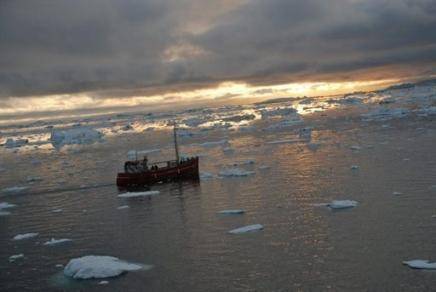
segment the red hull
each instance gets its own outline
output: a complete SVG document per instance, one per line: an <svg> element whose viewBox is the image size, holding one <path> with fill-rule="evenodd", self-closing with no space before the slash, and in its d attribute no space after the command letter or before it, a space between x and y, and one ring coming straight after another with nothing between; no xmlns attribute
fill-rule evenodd
<svg viewBox="0 0 436 292"><path fill-rule="evenodd" d="M117 178L117 186L122 188L135 187L150 185L160 182L174 181L184 179L188 179L199 180L199 167L198 163L199 161L198 157L194 157L190 161L182 163L177 166L173 167L163 167L156 170L149 170L144 172L138 173L118 173Z"/></svg>

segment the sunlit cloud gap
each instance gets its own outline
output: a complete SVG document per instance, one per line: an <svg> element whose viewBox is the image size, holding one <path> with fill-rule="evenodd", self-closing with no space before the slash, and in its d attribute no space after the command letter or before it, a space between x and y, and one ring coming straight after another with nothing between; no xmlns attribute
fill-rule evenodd
<svg viewBox="0 0 436 292"><path fill-rule="evenodd" d="M133 95L129 97L95 97L95 93L63 94L24 98L12 97L5 101L6 106L0 107L0 114L20 114L27 113L89 109L96 109L120 107L120 108L142 106L147 106L171 104L183 102L202 102L236 99L245 99L249 98L254 99L258 99L307 96L316 96L340 94L361 90L372 90L400 81L397 79L385 79L387 80L340 82L311 82L293 83L268 86L251 86L247 83L231 82L225 82L213 88L200 89L159 94L145 96L141 95Z"/></svg>

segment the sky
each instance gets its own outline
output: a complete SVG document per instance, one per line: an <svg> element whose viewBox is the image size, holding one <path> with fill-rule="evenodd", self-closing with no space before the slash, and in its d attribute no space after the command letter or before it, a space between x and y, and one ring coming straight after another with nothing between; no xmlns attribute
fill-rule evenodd
<svg viewBox="0 0 436 292"><path fill-rule="evenodd" d="M432 77L436 75L436 0L172 0L0 0L0 113L9 115L41 112L183 103L188 104L206 100L223 101L238 98L268 98L290 96L335 94L361 90L368 90L411 79Z"/></svg>

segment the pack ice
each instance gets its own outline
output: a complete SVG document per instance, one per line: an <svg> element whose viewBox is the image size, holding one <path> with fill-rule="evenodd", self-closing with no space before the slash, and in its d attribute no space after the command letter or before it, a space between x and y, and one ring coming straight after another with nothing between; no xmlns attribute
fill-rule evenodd
<svg viewBox="0 0 436 292"><path fill-rule="evenodd" d="M54 147L59 148L65 145L76 144L91 144L100 141L103 136L103 134L96 130L86 127L78 127L65 130L52 130L50 141Z"/></svg>
<svg viewBox="0 0 436 292"><path fill-rule="evenodd" d="M130 263L111 256L100 256L91 255L85 256L79 258L71 259L64 269L64 275L77 279L105 278L118 276L126 272L130 271L134 271L142 269L149 269L152 267L150 266Z"/></svg>

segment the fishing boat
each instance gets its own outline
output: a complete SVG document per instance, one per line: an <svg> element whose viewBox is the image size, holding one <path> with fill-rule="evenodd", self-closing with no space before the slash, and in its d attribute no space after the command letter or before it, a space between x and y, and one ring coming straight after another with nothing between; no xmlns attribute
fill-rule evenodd
<svg viewBox="0 0 436 292"><path fill-rule="evenodd" d="M142 160L138 160L138 157L134 160L124 162L124 172L118 173L116 181L118 188L131 188L147 186L157 183L181 180L199 180L199 157L181 158L180 159L177 141L177 129L175 121L173 125L174 144L176 160L154 162L149 164L146 156L144 156Z"/></svg>

